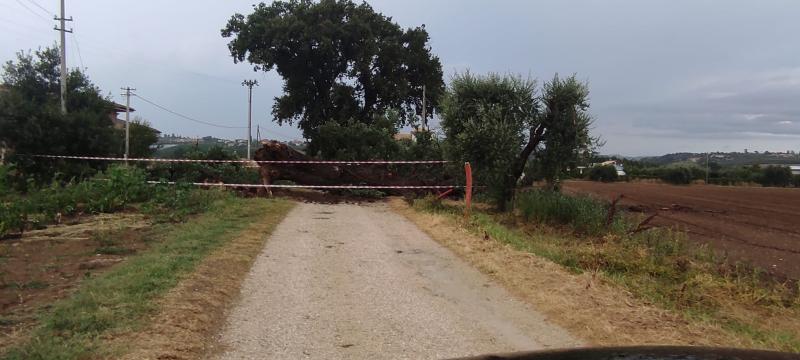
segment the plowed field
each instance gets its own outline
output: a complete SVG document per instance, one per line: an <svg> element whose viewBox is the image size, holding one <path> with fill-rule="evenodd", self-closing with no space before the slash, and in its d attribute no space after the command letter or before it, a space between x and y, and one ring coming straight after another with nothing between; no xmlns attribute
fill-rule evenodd
<svg viewBox="0 0 800 360"><path fill-rule="evenodd" d="M731 259L749 262L781 277L800 279L800 189L779 188L707 186L703 185L679 186L651 183L603 183L584 181L569 181L564 184L565 193L583 193L610 200L620 195L625 195L618 204L633 211L649 214L658 213L652 224L663 226L673 226L686 230L690 239L708 244Z"/></svg>

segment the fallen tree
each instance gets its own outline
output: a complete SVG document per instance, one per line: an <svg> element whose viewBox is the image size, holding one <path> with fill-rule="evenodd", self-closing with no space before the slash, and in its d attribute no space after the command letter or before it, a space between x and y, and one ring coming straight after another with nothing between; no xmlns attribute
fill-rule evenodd
<svg viewBox="0 0 800 360"><path fill-rule="evenodd" d="M397 165L387 164L360 164L356 165L317 163L262 163L258 166L263 185L270 185L277 181L284 180L303 185L321 185L325 186L336 185L395 186L416 186L447 185L452 183L452 178L447 175L440 165L422 165L418 164L408 165L403 169L399 169ZM254 161L320 161L294 149L283 143L273 140L265 140L254 156ZM439 167L437 170L431 167ZM267 192L271 195L268 187Z"/></svg>

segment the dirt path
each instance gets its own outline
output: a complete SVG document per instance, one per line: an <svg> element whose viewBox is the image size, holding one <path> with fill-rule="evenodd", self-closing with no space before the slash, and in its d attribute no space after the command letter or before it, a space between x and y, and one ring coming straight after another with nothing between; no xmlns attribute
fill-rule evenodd
<svg viewBox="0 0 800 360"><path fill-rule="evenodd" d="M244 282L241 300L232 311L220 340L225 351L219 357L225 359L273 358L280 359L311 358L322 359L439 358L579 345L578 341L563 330L547 322L542 315L513 299L511 295L431 239L403 217L390 211L385 204L357 205L301 204L294 209L275 231Z"/></svg>

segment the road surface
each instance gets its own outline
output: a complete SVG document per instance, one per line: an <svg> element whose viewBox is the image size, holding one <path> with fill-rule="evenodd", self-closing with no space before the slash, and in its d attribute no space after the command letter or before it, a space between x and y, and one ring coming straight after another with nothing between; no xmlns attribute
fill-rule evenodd
<svg viewBox="0 0 800 360"><path fill-rule="evenodd" d="M241 299L232 310L220 338L224 350L218 357L224 359L427 359L574 346L581 344L565 331L549 323L539 313L514 299L510 294L431 239L403 217L392 212L385 204L351 205L299 204L278 227L268 241L243 284Z"/></svg>

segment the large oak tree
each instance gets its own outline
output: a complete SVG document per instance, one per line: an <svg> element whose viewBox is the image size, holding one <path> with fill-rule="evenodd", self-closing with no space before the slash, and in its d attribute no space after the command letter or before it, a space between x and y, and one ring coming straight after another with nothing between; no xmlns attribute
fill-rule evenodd
<svg viewBox="0 0 800 360"><path fill-rule="evenodd" d="M290 0L256 5L250 15L234 14L222 31L222 37L232 38L228 46L235 62L248 61L256 70L270 71L274 68L283 79L283 95L275 99L272 113L278 124L297 122L305 137L313 141L321 126L330 121L342 124L357 122L369 124L383 117L390 110L398 112L398 126L416 123L422 111L423 85L427 87L427 114L429 118L444 88L440 60L431 53L428 34L424 26L404 30L390 18L374 11L367 3L357 4L349 0L324 0L317 2L306 0Z"/></svg>

